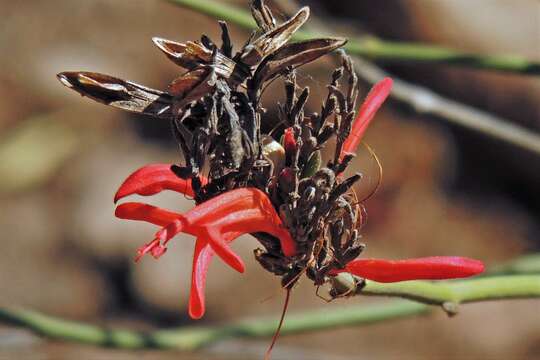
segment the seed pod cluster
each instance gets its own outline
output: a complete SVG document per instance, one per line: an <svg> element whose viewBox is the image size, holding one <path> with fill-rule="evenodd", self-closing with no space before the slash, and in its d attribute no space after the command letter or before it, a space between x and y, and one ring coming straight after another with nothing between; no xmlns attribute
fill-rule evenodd
<svg viewBox="0 0 540 360"><path fill-rule="evenodd" d="M319 113L307 113L305 105L309 96L309 88L298 88L295 69L343 46L345 39L328 38L289 43L291 37L309 18L309 7L302 8L286 22L279 24L263 0L251 3L252 13L259 28L235 54L226 23L220 22L222 33L220 46L204 34L199 41L180 43L160 38L153 39L156 46L172 61L186 71L171 82L165 91L155 90L107 75L87 72L69 72L58 74L62 83L83 95L108 105L170 121L184 161L170 168L176 176L190 182L195 201L199 204L233 189L255 187L266 194L297 245L297 255L285 256L278 240L267 233L254 233L263 247L255 250L255 257L265 269L281 277L283 286L291 287L303 272L318 285L323 284L331 270L343 268L345 264L359 255L363 248L359 241L358 225L364 220L362 210L351 188L362 177L358 174L343 179L342 174L353 156L342 152L343 145L350 133L356 107L357 81L350 59L341 51L342 65L332 73L327 94ZM267 85L277 77L283 77L285 86L285 100L279 107L278 127L270 134L262 133L264 113L261 98ZM336 138L334 152L326 165L322 161L321 150L332 138Z"/></svg>

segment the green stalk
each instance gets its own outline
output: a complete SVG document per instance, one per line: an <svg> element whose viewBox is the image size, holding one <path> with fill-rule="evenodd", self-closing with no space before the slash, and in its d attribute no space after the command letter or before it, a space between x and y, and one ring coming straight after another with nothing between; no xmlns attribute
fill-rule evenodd
<svg viewBox="0 0 540 360"><path fill-rule="evenodd" d="M532 254L526 255L502 264L491 268L489 272L484 276L496 275L527 274L540 274L540 254L536 253L537 254Z"/></svg>
<svg viewBox="0 0 540 360"><path fill-rule="evenodd" d="M409 281L387 284L383 284L368 280L365 287L357 290L357 295L385 296L398 297L409 299L428 304L443 305L447 303L452 303L456 304L489 300L494 300L535 297L540 297L540 275L515 275L511 276L497 276L469 279L471 280L438 282L424 281Z"/></svg>
<svg viewBox="0 0 540 360"><path fill-rule="evenodd" d="M365 287L358 291L358 295L384 296L399 297L416 301L398 300L386 303L341 307L337 304L328 305L325 308L288 316L281 331L283 335L324 330L346 326L359 326L428 313L432 310L427 304L442 305L447 312L455 313L455 304L491 300L540 297L540 275L510 275L444 282L413 281L390 284L384 284L368 281ZM0 321L25 327L45 337L102 346L131 349L144 348L173 348L185 350L193 350L218 341L238 337L249 338L272 337L279 320L273 317L248 320L220 326L206 327L186 327L169 330L159 330L147 333L125 330L114 330L53 317L29 310L0 308Z"/></svg>
<svg viewBox="0 0 540 360"><path fill-rule="evenodd" d="M193 350L215 342L236 337L249 338L272 337L278 325L278 319L273 317L262 319L248 320L226 325L210 327L198 327L192 326L167 330L159 330L147 333L134 331L104 328L88 324L53 317L29 310L0 308L0 322L18 325L30 329L36 333L48 338L100 346L128 349L153 348L171 348L183 350ZM400 300L386 303L342 308L335 307L331 309L317 310L288 316L281 331L282 335L323 330L345 326L364 325L426 313L430 310L429 306L408 301Z"/></svg>
<svg viewBox="0 0 540 360"><path fill-rule="evenodd" d="M540 75L540 63L516 55L492 55L472 54L449 48L415 43L386 41L372 36L365 36L350 40L345 47L349 54L360 55L376 61L393 62L431 63L448 64L484 69L536 75ZM248 11L225 3L213 0L168 0L173 3L219 19L227 21L243 28L251 30L256 29L256 25ZM322 36L322 34L301 30L292 37L296 40L303 40Z"/></svg>

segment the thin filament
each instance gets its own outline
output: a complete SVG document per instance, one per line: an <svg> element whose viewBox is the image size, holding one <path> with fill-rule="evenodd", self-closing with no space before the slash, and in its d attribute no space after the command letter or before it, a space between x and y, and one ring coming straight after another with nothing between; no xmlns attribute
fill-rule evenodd
<svg viewBox="0 0 540 360"><path fill-rule="evenodd" d="M279 324L273 336L272 341L268 349L265 354L264 360L270 360L271 353L274 346L280 333L282 326L284 322L285 315L287 310L290 298L290 294L291 290L289 287L287 290L286 288L286 295L284 304Z"/></svg>

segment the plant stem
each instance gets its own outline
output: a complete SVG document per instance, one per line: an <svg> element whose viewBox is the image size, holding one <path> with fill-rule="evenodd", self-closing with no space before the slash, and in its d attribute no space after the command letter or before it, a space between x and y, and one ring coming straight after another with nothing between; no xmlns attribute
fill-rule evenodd
<svg viewBox="0 0 540 360"><path fill-rule="evenodd" d="M529 60L519 56L509 55L484 55L467 53L443 47L413 43L387 41L371 36L365 36L355 39L350 39L345 48L350 54L359 55L378 61L393 62L412 62L449 64L493 70L540 75L540 63ZM256 25L252 18L250 13L242 9L214 0L168 0L171 2L213 17L225 20L247 29L256 29ZM299 31L293 36L297 41L322 36L319 34L306 31Z"/></svg>
<svg viewBox="0 0 540 360"><path fill-rule="evenodd" d="M456 304L489 300L494 300L518 298L540 297L540 275L514 275L512 276L498 276L479 278L462 281L430 282L431 281L409 281L387 284L379 283L367 280L365 287L357 290L356 295L384 296L399 297L417 301L422 303L438 305L444 305L447 303L452 303Z"/></svg>
<svg viewBox="0 0 540 360"><path fill-rule="evenodd" d="M126 330L114 330L83 323L61 319L29 310L0 308L0 321L25 327L39 334L48 338L94 345L128 349L151 348L173 348L183 350L193 350L218 341L236 337L250 338L271 337L274 333L278 323L278 319L272 318L249 320L226 325L210 327L198 327L192 326L175 329L161 330L146 333ZM430 311L429 307L423 304L402 300L378 304L319 310L288 316L281 331L282 335L322 330L344 326L363 325L426 313Z"/></svg>
<svg viewBox="0 0 540 360"><path fill-rule="evenodd" d="M526 255L494 267L484 276L498 275L529 274L540 274L540 256L539 252L534 254Z"/></svg>
<svg viewBox="0 0 540 360"><path fill-rule="evenodd" d="M323 311L317 310L288 316L281 331L282 335L316 331L346 326L358 326L427 313L432 310L427 304L442 305L447 312L454 312L454 307L448 305L477 301L522 298L540 298L540 275L512 275L510 276L497 276L466 280L440 282L414 281L391 284L383 284L370 281L358 294L362 295L399 297L416 301L399 300L378 304L361 305L342 307L328 305ZM0 321L22 326L49 338L117 348L173 348L185 350L192 350L219 341L236 337L252 338L272 336L278 323L278 318L264 318L248 320L226 325L210 327L187 327L143 333L129 330L114 330L53 317L29 310L0 308Z"/></svg>
<svg viewBox="0 0 540 360"><path fill-rule="evenodd" d="M427 88L391 76L394 81L391 97L411 106L419 114L433 115L448 122L505 142L534 153L540 156L540 135L521 126L516 125L511 121L470 106L442 96ZM354 56L355 68L361 78L373 84L390 75L382 69L358 56Z"/></svg>

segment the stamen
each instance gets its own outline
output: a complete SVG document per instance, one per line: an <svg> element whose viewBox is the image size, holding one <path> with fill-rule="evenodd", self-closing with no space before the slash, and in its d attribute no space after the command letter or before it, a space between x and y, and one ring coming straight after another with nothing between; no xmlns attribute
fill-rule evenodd
<svg viewBox="0 0 540 360"><path fill-rule="evenodd" d="M135 262L137 262L145 255L149 252L153 254L155 248L158 247L163 246L160 244L160 240L156 238L151 242L141 247L137 250L137 254L135 258Z"/></svg>

